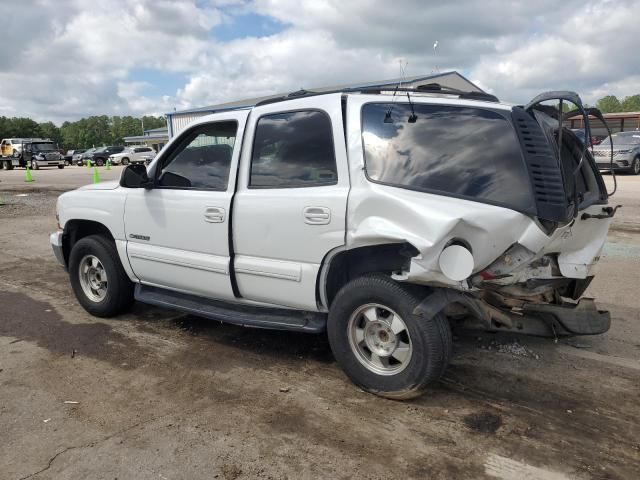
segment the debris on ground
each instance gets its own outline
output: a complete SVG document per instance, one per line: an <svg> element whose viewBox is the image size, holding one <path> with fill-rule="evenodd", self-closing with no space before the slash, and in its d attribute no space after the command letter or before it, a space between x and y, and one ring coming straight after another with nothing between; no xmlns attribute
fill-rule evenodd
<svg viewBox="0 0 640 480"><path fill-rule="evenodd" d="M500 343L494 340L493 339L488 346L482 345L479 347L482 349L499 351L497 352L502 353L510 354L516 356L533 358L538 361L540 358L538 354L522 345L516 340L510 343Z"/></svg>
<svg viewBox="0 0 640 480"><path fill-rule="evenodd" d="M64 401L64 404L78 404L81 402L75 401Z"/></svg>
<svg viewBox="0 0 640 480"><path fill-rule="evenodd" d="M279 390L280 392L285 393L289 392L290 390L290 388L288 387L281 387Z"/></svg>

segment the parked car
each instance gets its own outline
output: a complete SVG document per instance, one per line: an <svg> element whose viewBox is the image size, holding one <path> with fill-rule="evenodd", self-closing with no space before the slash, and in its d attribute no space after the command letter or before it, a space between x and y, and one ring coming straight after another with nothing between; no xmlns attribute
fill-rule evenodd
<svg viewBox="0 0 640 480"><path fill-rule="evenodd" d="M70 165L77 162L74 161L74 157L79 154L80 158L79 156L80 160L82 157L81 155L87 151L86 149L77 149L73 150L67 150L64 156L65 165Z"/></svg>
<svg viewBox="0 0 640 480"><path fill-rule="evenodd" d="M155 156L155 151L151 147L143 146L133 146L129 147L126 147L122 152L113 154L109 156L110 162L115 165L119 164L126 165L130 163L138 163L145 164L147 158L152 155Z"/></svg>
<svg viewBox="0 0 640 480"><path fill-rule="evenodd" d="M615 133L606 138L597 146L593 149L593 154L597 162L598 168L603 171L607 171L611 169L622 171L635 175L640 174L640 131L627 131ZM611 141L613 144L613 159L611 156Z"/></svg>
<svg viewBox="0 0 640 480"><path fill-rule="evenodd" d="M90 161L91 165L103 166L106 162L110 155L122 152L125 147L123 146L109 146L107 147L101 147L96 149L92 152L86 152L83 156L83 161L86 165L87 160Z"/></svg>
<svg viewBox="0 0 640 480"><path fill-rule="evenodd" d="M85 156L89 158L92 153L95 152L96 148L91 148L89 149L83 150L82 152L78 153L74 153L73 157L72 158L72 163L73 163L79 166L82 166L86 165L87 159L86 161Z"/></svg>
<svg viewBox="0 0 640 480"><path fill-rule="evenodd" d="M586 142L586 133L584 129L572 129L571 131L584 143L587 143L587 145L589 147L595 146L599 143L595 136L591 136L589 143Z"/></svg>
<svg viewBox="0 0 640 480"><path fill-rule="evenodd" d="M582 145L574 135L562 135L563 149L556 148L558 121L538 106L561 97L582 103L576 94L552 92L538 97L524 108L501 103L492 95L431 87L427 91L402 89L402 100L385 91L301 92L255 106L203 116L173 138L149 166L128 165L117 182L103 182L60 195L56 208L61 229L50 237L56 259L68 269L71 285L80 304L91 314L108 318L128 310L134 300L245 326L327 334L335 358L347 375L366 391L401 400L418 395L443 374L452 352L451 325L479 325L481 329L553 336L599 334L609 330L610 314L597 309L592 299L580 298L592 279L615 209L608 207L606 187L591 157L581 162Z"/></svg>

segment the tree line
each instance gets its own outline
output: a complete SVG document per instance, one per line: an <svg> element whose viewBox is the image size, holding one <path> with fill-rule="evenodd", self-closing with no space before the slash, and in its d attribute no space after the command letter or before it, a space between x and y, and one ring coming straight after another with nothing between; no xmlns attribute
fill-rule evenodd
<svg viewBox="0 0 640 480"><path fill-rule="evenodd" d="M640 94L637 94L625 97L622 101L613 95L609 95L597 100L596 107L603 113L633 112L640 112Z"/></svg>
<svg viewBox="0 0 640 480"><path fill-rule="evenodd" d="M101 116L92 116L73 122L66 121L59 127L50 121L39 123L29 118L5 117L0 115L0 139L9 138L28 138L35 137L52 139L60 148L69 149L86 148L110 145L124 145L123 137L142 135L143 129L166 127L166 122L163 117L147 116L140 117L124 116Z"/></svg>

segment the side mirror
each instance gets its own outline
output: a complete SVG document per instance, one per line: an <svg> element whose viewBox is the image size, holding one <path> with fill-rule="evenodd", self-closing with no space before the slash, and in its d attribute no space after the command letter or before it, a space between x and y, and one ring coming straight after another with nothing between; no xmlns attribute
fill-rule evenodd
<svg viewBox="0 0 640 480"><path fill-rule="evenodd" d="M153 181L150 180L148 176L146 167L143 165L133 164L128 166L123 170L120 181L120 186L127 188L140 188L151 189L153 186Z"/></svg>

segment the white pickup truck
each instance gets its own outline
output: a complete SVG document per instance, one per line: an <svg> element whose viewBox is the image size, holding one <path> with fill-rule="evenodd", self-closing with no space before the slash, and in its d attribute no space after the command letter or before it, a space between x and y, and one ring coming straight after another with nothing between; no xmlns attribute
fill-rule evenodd
<svg viewBox="0 0 640 480"><path fill-rule="evenodd" d="M107 317L126 311L134 300L245 326L327 333L336 361L357 385L381 396L405 400L421 393L444 372L452 351L451 324L542 335L601 334L609 329L609 313L597 310L592 299L580 298L591 280L615 210L607 206L607 191L591 155L571 131L558 127L561 120L545 102L573 102L589 121L578 96L567 91L544 94L522 108L502 104L492 95L457 91L434 84L422 89L386 91L365 89L320 93L302 91L245 108L211 114L192 123L165 147L148 168L133 164L124 169L120 181L91 185L60 195L57 207L59 231L50 236L56 258L68 269L73 290L82 306L93 315Z"/></svg>

